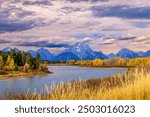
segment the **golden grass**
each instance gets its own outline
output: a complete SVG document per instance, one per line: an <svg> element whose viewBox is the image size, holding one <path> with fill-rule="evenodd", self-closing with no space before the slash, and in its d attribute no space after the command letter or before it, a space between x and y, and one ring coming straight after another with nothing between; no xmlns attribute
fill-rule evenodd
<svg viewBox="0 0 150 117"><path fill-rule="evenodd" d="M127 73L123 75L114 75L113 77L104 79L98 79L83 81L79 81L67 83L60 83L62 84L52 86L50 91L48 88L45 88L45 93L41 93L41 94L35 92L33 93L28 93L28 92L20 94L8 93L5 98L5 99L34 100L149 100L150 98L150 71L147 69L134 69L136 70L132 70Z"/></svg>

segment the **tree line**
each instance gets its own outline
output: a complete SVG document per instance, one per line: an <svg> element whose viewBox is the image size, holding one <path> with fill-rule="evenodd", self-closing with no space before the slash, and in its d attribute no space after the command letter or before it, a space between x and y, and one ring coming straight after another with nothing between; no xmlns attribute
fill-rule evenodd
<svg viewBox="0 0 150 117"><path fill-rule="evenodd" d="M1 52L0 55L0 70L15 71L22 70L26 72L30 71L31 70L38 70L42 71L47 70L46 64L44 63L43 62L40 57L40 55L38 52L35 58L34 59L30 53L28 53L19 51L15 51L14 49L8 52Z"/></svg>
<svg viewBox="0 0 150 117"><path fill-rule="evenodd" d="M139 58L129 59L125 59L117 57L115 58L103 60L99 59L91 60L85 60L81 61L71 60L66 63L70 65L86 66L89 67L87 66L92 67L131 67L146 66L150 66L150 57L146 58Z"/></svg>

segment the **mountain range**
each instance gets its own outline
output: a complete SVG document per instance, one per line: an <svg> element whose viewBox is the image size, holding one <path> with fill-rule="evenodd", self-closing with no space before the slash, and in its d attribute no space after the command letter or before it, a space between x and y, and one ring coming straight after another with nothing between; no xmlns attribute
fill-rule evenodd
<svg viewBox="0 0 150 117"><path fill-rule="evenodd" d="M82 42L78 42L76 43L72 46L71 46L67 49L57 55L55 55L50 52L46 49L43 48L43 47L35 51L33 50L27 50L26 52L30 53L34 58L38 52L39 53L41 57L42 60L53 61L60 61L77 60L92 60L97 58L100 59L104 60L105 59L109 59L117 57L128 59L133 58L146 57L150 56L150 50L149 50L145 52L139 51L141 52L135 52L129 49L125 48L121 49L118 53L114 54L115 53L111 53L107 55L100 51L100 52L92 50L89 46L89 45L86 44ZM9 47L2 49L2 53L3 52L11 51L13 49ZM19 49L15 48L14 49L15 51L19 51Z"/></svg>

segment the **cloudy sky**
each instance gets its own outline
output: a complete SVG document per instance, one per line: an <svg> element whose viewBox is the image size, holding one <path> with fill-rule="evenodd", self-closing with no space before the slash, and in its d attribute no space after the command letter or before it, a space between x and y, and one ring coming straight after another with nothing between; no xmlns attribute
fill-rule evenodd
<svg viewBox="0 0 150 117"><path fill-rule="evenodd" d="M137 51L145 51L150 49L150 0L0 0L0 49L7 47L16 47L22 50L33 49L37 49L41 47L44 47L48 49L53 53L57 53L72 45L77 42L84 42L90 45L94 49L98 51L102 51L105 53L116 52L122 48L128 48Z"/></svg>

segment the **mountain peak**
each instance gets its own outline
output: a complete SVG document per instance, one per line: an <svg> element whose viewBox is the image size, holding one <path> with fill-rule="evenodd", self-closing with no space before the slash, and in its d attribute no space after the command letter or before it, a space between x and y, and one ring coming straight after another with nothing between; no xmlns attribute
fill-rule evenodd
<svg viewBox="0 0 150 117"><path fill-rule="evenodd" d="M108 56L108 58L112 59L110 58L115 58L117 56L113 53L110 53Z"/></svg>
<svg viewBox="0 0 150 117"><path fill-rule="evenodd" d="M9 52L14 49L17 53L19 50L20 49L16 48L6 47L7 48L3 48L2 51L5 52Z"/></svg>
<svg viewBox="0 0 150 117"><path fill-rule="evenodd" d="M135 58L139 57L137 53L133 51L128 49L129 48L124 48L120 50L116 55L121 58Z"/></svg>
<svg viewBox="0 0 150 117"><path fill-rule="evenodd" d="M4 52L8 52L12 50L12 48L10 47L5 47L7 48L3 48L2 51Z"/></svg>
<svg viewBox="0 0 150 117"><path fill-rule="evenodd" d="M72 46L64 51L63 53L68 52L70 52L74 54L81 60L91 60L97 58L104 59L108 58L101 52L97 52L93 50L88 46L90 45L88 45L83 42L78 42L76 43Z"/></svg>

